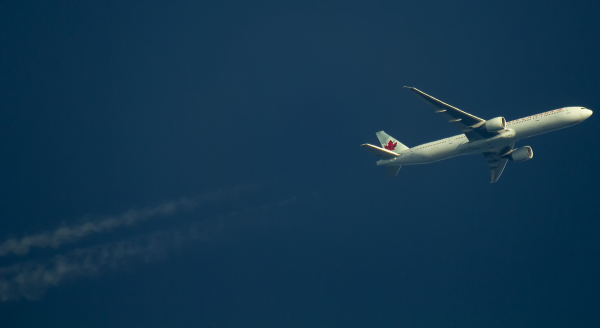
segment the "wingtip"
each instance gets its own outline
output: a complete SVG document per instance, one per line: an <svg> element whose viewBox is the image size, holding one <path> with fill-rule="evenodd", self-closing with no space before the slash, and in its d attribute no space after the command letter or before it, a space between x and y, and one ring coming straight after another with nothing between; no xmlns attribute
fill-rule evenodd
<svg viewBox="0 0 600 328"><path fill-rule="evenodd" d="M375 146L371 144L364 144L360 145L360 147L365 148L365 147L370 148L381 148L376 146Z"/></svg>
<svg viewBox="0 0 600 328"><path fill-rule="evenodd" d="M405 86L402 88L413 89L415 88L409 86Z"/></svg>

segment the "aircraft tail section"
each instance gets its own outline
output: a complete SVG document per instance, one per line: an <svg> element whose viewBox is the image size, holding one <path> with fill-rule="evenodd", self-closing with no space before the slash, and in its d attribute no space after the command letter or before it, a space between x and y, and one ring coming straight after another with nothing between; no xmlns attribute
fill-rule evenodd
<svg viewBox="0 0 600 328"><path fill-rule="evenodd" d="M361 147L371 153L385 160L388 159L397 158L395 157L401 156L399 154L373 145L367 144L362 144Z"/></svg>
<svg viewBox="0 0 600 328"><path fill-rule="evenodd" d="M383 148L396 153L400 153L400 152L408 149L410 148L406 146L389 135L383 131L380 131L376 133L376 134Z"/></svg>
<svg viewBox="0 0 600 328"><path fill-rule="evenodd" d="M360 146L367 151L381 158L381 160L377 162L377 165L386 165L387 176L391 178L396 177L402 165L399 165L399 162L395 162L394 159L398 158L401 154L403 152L409 149L409 148L392 137L383 131L378 131L376 134L382 146L381 148L370 144L364 144Z"/></svg>

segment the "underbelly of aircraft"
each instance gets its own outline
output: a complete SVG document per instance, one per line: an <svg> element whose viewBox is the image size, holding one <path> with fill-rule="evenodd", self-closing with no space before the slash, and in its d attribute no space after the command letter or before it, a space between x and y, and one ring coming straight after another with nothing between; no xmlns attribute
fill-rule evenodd
<svg viewBox="0 0 600 328"><path fill-rule="evenodd" d="M405 159L405 165L409 165L426 164L439 161L460 155L462 154L455 150L445 150L440 147L434 147L424 152L416 152L411 155L406 155L409 157Z"/></svg>

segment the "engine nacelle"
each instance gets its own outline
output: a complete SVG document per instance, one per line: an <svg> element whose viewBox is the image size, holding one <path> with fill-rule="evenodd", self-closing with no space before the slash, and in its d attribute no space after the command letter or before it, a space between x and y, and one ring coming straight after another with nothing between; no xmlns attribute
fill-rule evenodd
<svg viewBox="0 0 600 328"><path fill-rule="evenodd" d="M509 159L514 160L512 161L519 162L526 161L532 158L533 156L533 152L531 147L529 146L526 146L519 148L513 152L509 155Z"/></svg>
<svg viewBox="0 0 600 328"><path fill-rule="evenodd" d="M498 117L493 119L485 121L485 129L489 132L495 132L500 131L506 129L506 125L507 125L506 121L504 117Z"/></svg>

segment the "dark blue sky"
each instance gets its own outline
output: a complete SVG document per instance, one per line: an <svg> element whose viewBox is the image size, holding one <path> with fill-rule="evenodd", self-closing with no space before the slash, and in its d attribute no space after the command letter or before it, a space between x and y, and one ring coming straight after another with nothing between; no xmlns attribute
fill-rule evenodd
<svg viewBox="0 0 600 328"><path fill-rule="evenodd" d="M491 185L483 156L465 156L428 165L403 167L395 179L387 179L383 169L375 167L375 158L357 146L377 142L374 132L383 130L410 146L460 133L402 86L413 86L483 119L504 116L509 120L565 106L583 106L600 111L600 5L594 1L316 2L128 2L4 1L0 6L0 244L30 236L47 236L57 229L122 223L58 242L0 256L0 326L5 327L460 327L595 327L599 325L600 226L598 205L598 118L594 116L579 125L518 143L532 147L536 157L526 163L509 163L499 182Z"/></svg>

